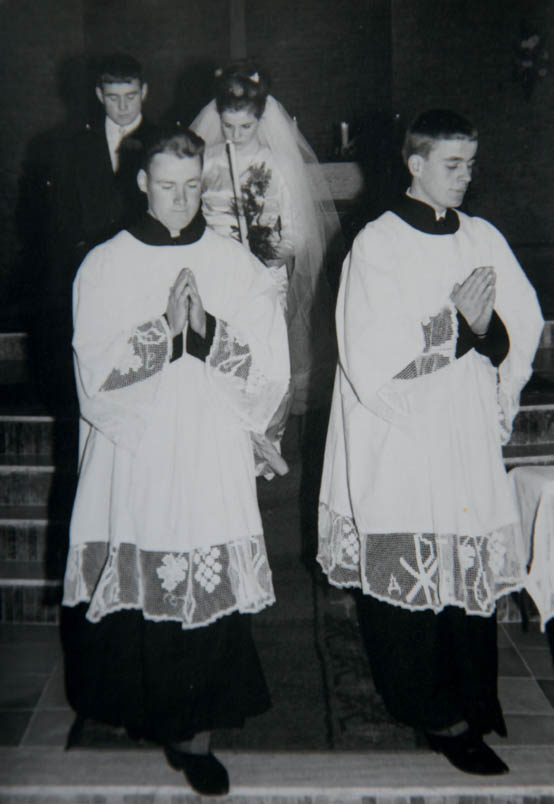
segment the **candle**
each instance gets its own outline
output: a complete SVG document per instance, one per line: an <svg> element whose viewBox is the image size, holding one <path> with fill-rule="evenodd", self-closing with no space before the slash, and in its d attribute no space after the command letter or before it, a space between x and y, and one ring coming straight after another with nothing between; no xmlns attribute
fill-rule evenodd
<svg viewBox="0 0 554 804"><path fill-rule="evenodd" d="M347 122L341 121L340 126L341 150L345 150L349 144L349 126Z"/></svg>
<svg viewBox="0 0 554 804"><path fill-rule="evenodd" d="M230 140L226 140L226 149L229 162L233 191L237 207L237 211L240 237L243 244L248 248L248 237L246 221L243 213L242 204L242 197L239 182L234 143Z"/></svg>

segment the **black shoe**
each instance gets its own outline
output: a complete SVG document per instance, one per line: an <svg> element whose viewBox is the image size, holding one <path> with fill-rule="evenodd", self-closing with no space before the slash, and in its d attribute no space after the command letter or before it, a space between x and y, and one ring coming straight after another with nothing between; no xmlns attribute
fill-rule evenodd
<svg viewBox="0 0 554 804"><path fill-rule="evenodd" d="M212 753L204 754L187 753L166 745L164 751L168 762L173 769L183 771L191 787L197 792L204 795L224 795L229 792L229 777L226 769Z"/></svg>
<svg viewBox="0 0 554 804"><path fill-rule="evenodd" d="M461 734L454 736L425 733L431 749L443 754L455 767L467 773L483 775L495 775L507 773L510 769L483 740L481 735L474 733L469 729Z"/></svg>

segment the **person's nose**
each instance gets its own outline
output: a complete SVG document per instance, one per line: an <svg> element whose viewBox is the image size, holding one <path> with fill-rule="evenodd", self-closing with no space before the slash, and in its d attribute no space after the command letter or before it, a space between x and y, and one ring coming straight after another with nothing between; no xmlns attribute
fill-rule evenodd
<svg viewBox="0 0 554 804"><path fill-rule="evenodd" d="M183 186L176 185L174 196L174 205L180 207L185 207L187 202L186 188Z"/></svg>
<svg viewBox="0 0 554 804"><path fill-rule="evenodd" d="M119 97L118 100L118 108L120 112L126 112L127 110L127 99L124 97Z"/></svg>
<svg viewBox="0 0 554 804"><path fill-rule="evenodd" d="M467 185L471 182L472 174L471 167L462 163L459 170L459 180L461 184Z"/></svg>

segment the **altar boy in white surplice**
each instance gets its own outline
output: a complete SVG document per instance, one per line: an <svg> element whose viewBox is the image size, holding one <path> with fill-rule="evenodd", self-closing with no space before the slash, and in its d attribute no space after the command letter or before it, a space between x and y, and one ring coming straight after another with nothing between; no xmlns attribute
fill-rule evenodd
<svg viewBox="0 0 554 804"><path fill-rule="evenodd" d="M130 734L162 744L171 765L184 771L190 784L201 794L225 793L229 785L226 770L209 751L209 734L213 728L241 727L246 717L262 712L271 704L249 627L249 616L275 601L257 500L250 432L264 435L288 390L289 369L286 327L276 289L263 266L240 245L207 229L200 209L203 142L196 134L178 129L160 137L148 151L137 181L148 199L148 211L140 222L92 250L80 267L74 286L74 352L81 416L81 458L64 589L64 637L69 699L79 716L126 727Z"/></svg>
<svg viewBox="0 0 554 804"><path fill-rule="evenodd" d="M505 736L506 730L498 698L495 605L499 596L521 587L526 563L518 536L517 516L503 464L501 446L508 439L522 388L528 379L543 323L536 296L502 235L487 221L458 211L470 181L477 148L477 133L468 121L451 111L433 110L420 115L406 134L403 156L412 178L410 188L397 205L362 230L344 264L336 313L339 355L321 489L318 558L332 585L358 588L360 622L376 685L393 716L426 732L431 746L465 772L484 774L504 773L509 769L482 739L492 729Z"/></svg>

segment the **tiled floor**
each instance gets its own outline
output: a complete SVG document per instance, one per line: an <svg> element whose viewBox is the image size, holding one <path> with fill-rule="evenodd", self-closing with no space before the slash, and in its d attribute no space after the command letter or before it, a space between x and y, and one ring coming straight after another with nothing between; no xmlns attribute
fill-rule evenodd
<svg viewBox="0 0 554 804"><path fill-rule="evenodd" d="M0 630L0 746L63 746L73 718L64 693L63 665L57 627L47 625L1 625ZM509 731L508 741L498 740L499 745L509 744L522 746L541 745L554 746L554 669L546 636L539 631L536 623L531 623L527 632L523 631L519 623L499 625L499 692Z"/></svg>

